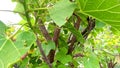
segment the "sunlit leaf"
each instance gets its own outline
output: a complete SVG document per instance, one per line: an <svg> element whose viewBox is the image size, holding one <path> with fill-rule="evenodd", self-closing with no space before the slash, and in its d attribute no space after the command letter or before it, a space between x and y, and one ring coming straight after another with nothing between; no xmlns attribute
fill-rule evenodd
<svg viewBox="0 0 120 68"><path fill-rule="evenodd" d="M0 56L1 54L0 58L0 62L1 60L0 64L1 62L0 67L4 68L8 68L9 65L19 59L20 59L20 57L26 53L29 49L31 44L34 44L32 43L36 41L36 39L35 35L31 32L25 32L27 31L23 32L22 31L19 35L18 33L17 39L15 43L15 45L11 40L7 39L6 40L3 36L3 40L1 36L2 41L0 41L1 42L3 43L0 43L2 45L0 49ZM29 47L26 47L24 46L25 42L23 41L26 41L26 46L27 45L29 45Z"/></svg>
<svg viewBox="0 0 120 68"><path fill-rule="evenodd" d="M17 47L16 49L16 47L12 41L11 40L7 40L7 38L2 45L2 47L0 49L0 59L1 63L0 61L0 67L3 68L8 68L9 65L14 62L18 59L20 58L21 54L18 49Z"/></svg>
<svg viewBox="0 0 120 68"><path fill-rule="evenodd" d="M33 32L31 31L24 31L20 32L17 36L15 44L17 48L18 47L20 50L20 52L24 54L30 47L36 40L36 38Z"/></svg>
<svg viewBox="0 0 120 68"><path fill-rule="evenodd" d="M0 35L4 35L7 27L1 20L0 23Z"/></svg>
<svg viewBox="0 0 120 68"><path fill-rule="evenodd" d="M0 48L6 39L3 35L0 35Z"/></svg>
<svg viewBox="0 0 120 68"><path fill-rule="evenodd" d="M69 18L72 14L75 8L75 4L70 2L69 0L62 0L58 2L57 2L49 11L51 17L55 22L58 26L62 26L67 20L68 18L69 20Z"/></svg>
<svg viewBox="0 0 120 68"><path fill-rule="evenodd" d="M99 61L97 57L93 54L92 54L88 57L83 58L84 66L86 68L100 68L99 63Z"/></svg>
<svg viewBox="0 0 120 68"><path fill-rule="evenodd" d="M96 19L102 22L109 24L114 27L120 30L119 27L120 29L120 1L118 0L77 0L78 5L80 8L80 13L84 13L83 14L91 16Z"/></svg>

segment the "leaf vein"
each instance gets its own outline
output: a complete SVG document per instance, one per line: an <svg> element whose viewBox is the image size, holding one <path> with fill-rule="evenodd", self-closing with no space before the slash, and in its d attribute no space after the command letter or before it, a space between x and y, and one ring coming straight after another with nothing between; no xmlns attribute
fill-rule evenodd
<svg viewBox="0 0 120 68"><path fill-rule="evenodd" d="M98 5L97 9L106 1L104 0Z"/></svg>
<svg viewBox="0 0 120 68"><path fill-rule="evenodd" d="M86 0L84 6L83 5L83 10L84 10L88 1L89 0Z"/></svg>

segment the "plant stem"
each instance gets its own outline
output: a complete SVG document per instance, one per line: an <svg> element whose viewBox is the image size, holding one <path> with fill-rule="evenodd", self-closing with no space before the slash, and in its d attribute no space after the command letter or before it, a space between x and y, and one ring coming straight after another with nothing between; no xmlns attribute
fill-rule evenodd
<svg viewBox="0 0 120 68"><path fill-rule="evenodd" d="M34 9L28 10L28 12L35 11L43 10L47 10L49 8L36 8Z"/></svg>
<svg viewBox="0 0 120 68"><path fill-rule="evenodd" d="M31 29L33 30L32 24L31 23L29 14L27 10L28 10L27 3L26 5L26 0L23 1L25 2L22 2L23 6L24 6L25 14L27 21Z"/></svg>
<svg viewBox="0 0 120 68"><path fill-rule="evenodd" d="M53 40L55 43L56 47L58 47L58 40L60 33L60 29L61 28L57 27L54 29L54 33ZM54 60L55 50L51 50L48 56L48 58L50 61L50 63L54 62Z"/></svg>

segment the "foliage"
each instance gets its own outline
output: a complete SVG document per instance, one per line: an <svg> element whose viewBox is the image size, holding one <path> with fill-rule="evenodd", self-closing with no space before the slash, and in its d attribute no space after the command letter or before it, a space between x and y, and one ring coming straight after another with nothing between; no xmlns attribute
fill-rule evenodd
<svg viewBox="0 0 120 68"><path fill-rule="evenodd" d="M12 0L12 2L16 2L17 3L16 7L13 12L17 13L21 16L22 20L17 24L21 27L17 29L13 27L5 25L1 20L0 22L0 68L14 68L12 67L19 68L80 68L113 68L119 68L120 66L120 39L119 34L120 28L120 1L118 0L65 0Z"/></svg>

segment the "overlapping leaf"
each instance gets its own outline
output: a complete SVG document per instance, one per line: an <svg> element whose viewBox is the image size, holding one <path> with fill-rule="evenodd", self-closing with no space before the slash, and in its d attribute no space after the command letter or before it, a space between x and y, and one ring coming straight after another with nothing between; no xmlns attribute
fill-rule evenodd
<svg viewBox="0 0 120 68"><path fill-rule="evenodd" d="M80 12L86 15L87 15L91 16L99 20L100 21L104 22L111 25L111 26L115 27L120 30L120 0L77 0L77 2L80 8Z"/></svg>
<svg viewBox="0 0 120 68"><path fill-rule="evenodd" d="M46 46L46 44L42 44L42 47L46 55L48 55L51 49L53 49L54 51L55 47L55 43L51 41L50 40Z"/></svg>

